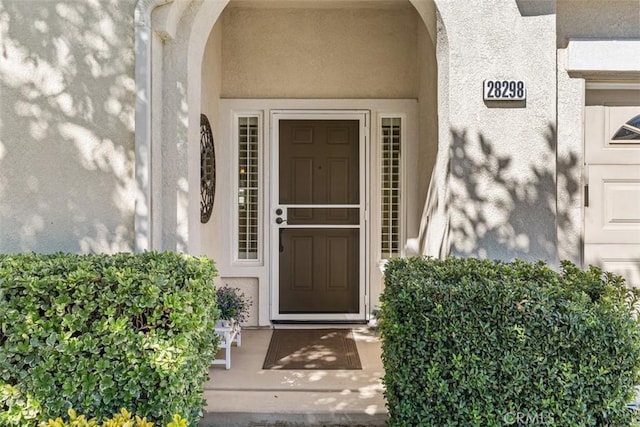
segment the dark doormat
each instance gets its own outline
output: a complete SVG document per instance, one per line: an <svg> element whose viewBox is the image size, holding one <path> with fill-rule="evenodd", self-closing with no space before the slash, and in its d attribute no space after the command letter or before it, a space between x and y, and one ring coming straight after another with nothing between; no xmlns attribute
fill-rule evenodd
<svg viewBox="0 0 640 427"><path fill-rule="evenodd" d="M358 370L362 369L355 341L351 330L347 329L275 329L273 333L262 369L332 370L337 369Z"/></svg>

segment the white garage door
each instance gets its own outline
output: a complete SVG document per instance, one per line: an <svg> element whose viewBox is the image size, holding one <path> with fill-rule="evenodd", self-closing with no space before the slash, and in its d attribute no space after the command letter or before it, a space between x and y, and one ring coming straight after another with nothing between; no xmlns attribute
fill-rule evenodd
<svg viewBox="0 0 640 427"><path fill-rule="evenodd" d="M628 107L587 106L585 121L585 153L587 188L585 195L584 253L585 265L592 264L625 277L629 285L640 287L640 107Z"/></svg>

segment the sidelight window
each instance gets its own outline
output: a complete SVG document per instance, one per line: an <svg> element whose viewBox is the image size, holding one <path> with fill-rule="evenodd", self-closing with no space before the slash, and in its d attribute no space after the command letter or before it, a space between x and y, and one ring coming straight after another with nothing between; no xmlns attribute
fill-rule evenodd
<svg viewBox="0 0 640 427"><path fill-rule="evenodd" d="M402 119L398 117L382 117L381 122L381 145L380 149L381 155L381 238L381 258L386 259L400 255L401 247L401 159L402 133Z"/></svg>
<svg viewBox="0 0 640 427"><path fill-rule="evenodd" d="M260 178L259 145L260 133L258 116L239 116L237 120L237 137L238 151L236 175L237 183L237 249L236 260L241 261L258 261L260 252L259 231L259 207L260 191L259 184Z"/></svg>

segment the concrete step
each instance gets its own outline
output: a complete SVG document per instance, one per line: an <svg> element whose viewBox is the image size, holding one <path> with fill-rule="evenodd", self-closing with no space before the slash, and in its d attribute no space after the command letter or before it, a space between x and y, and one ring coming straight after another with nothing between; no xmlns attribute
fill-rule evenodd
<svg viewBox="0 0 640 427"><path fill-rule="evenodd" d="M362 409L360 393L346 390L338 391L284 391L280 390L268 391L244 391L216 392L209 401L209 407L219 404L222 410L207 412L198 426L203 427L265 427L332 426L362 426L371 427L386 426L387 415L382 396L370 396L367 408Z"/></svg>
<svg viewBox="0 0 640 427"><path fill-rule="evenodd" d="M204 397L207 402L204 416L198 427L283 427L322 426L331 427L350 426L371 427L386 426L388 418L381 380L383 370L380 358L380 343L376 336L365 332L355 332L356 340L363 370L263 370L262 365L271 334L270 330L243 330L242 347L232 347L231 369L227 370L220 366L212 367L209 374L211 379L205 386Z"/></svg>

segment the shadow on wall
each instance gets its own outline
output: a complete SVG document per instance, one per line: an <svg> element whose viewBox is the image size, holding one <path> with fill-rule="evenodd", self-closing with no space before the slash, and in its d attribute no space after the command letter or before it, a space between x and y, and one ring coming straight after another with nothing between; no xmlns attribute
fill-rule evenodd
<svg viewBox="0 0 640 427"><path fill-rule="evenodd" d="M440 256L467 256L506 260L521 259L529 261L543 260L552 265L558 265L557 252L557 229L570 225L569 213L564 210L556 211L558 207L571 206L575 200L569 203L557 204L556 196L557 192L556 179L565 187L562 193L578 198L580 186L571 173L578 166L578 157L574 154L568 160L556 159L556 130L554 125L549 125L543 137L546 145L540 161L521 173L514 172L514 159L507 155L501 155L496 145L481 134L476 138L470 138L465 131L451 130L451 146L449 163L446 172L446 229L440 243ZM438 208L438 190L432 186L421 225L421 236L426 236L429 231L429 218Z"/></svg>
<svg viewBox="0 0 640 427"><path fill-rule="evenodd" d="M135 194L134 165L134 133L135 95L133 43L134 0L53 2L45 0L3 0L0 4L0 180L0 252L34 251L105 252L128 251L132 249Z"/></svg>

